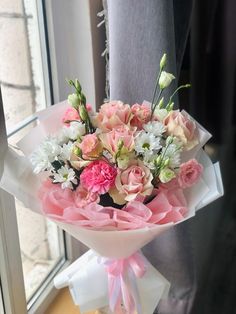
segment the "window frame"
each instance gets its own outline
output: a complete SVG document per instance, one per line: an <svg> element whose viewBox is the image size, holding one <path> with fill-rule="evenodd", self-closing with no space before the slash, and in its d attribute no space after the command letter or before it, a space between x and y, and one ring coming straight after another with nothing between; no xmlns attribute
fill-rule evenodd
<svg viewBox="0 0 236 314"><path fill-rule="evenodd" d="M84 1L70 0L71 12L73 12L73 5L79 13L85 17L81 19L74 15L74 23L78 29L82 28L82 32L76 34L73 28L75 39L78 34L78 40L88 52L86 55L86 67L84 66L85 56L82 56L82 61L77 60L80 49L78 43L74 43L73 50L62 56L63 45L60 41L58 26L58 20L63 19L62 14L66 14L62 9L64 0L35 0L37 4L39 32L41 44L41 52L43 63L43 69L46 97L46 101L48 105L64 100L70 89L60 77L76 77L76 73L80 73L79 78L83 85L89 102L93 104L102 102L105 97L105 60L100 56L105 47L105 29L97 29L94 19L101 8L102 10L102 0L92 0ZM0 269L4 307L7 314L22 314L26 313L37 314L44 313L47 308L59 291L54 286L52 281L43 283L39 290L29 302L27 306L24 288L23 272L22 267L16 214L14 197L0 189ZM80 255L85 249L81 244L66 233L64 233L64 239L66 252L65 259L60 261L53 271L54 275L66 267ZM3 166L4 154L7 149L7 135L4 118L2 99L0 90L0 174ZM25 123L30 123L32 116L21 123L23 128ZM67 35L71 36L71 30L67 30ZM104 45L101 43L104 38Z"/></svg>

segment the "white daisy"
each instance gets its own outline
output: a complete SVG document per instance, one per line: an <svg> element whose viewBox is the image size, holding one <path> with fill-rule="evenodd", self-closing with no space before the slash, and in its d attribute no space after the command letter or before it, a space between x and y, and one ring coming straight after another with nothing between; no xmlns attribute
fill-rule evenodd
<svg viewBox="0 0 236 314"><path fill-rule="evenodd" d="M72 189L73 188L72 183L77 184L78 181L77 180L75 177L75 173L73 169L68 167L66 164L65 166L63 166L54 174L54 178L53 182L56 183L61 183L62 190L63 189L68 188Z"/></svg>
<svg viewBox="0 0 236 314"><path fill-rule="evenodd" d="M149 122L143 126L144 130L147 132L151 133L156 136L160 136L164 133L166 128L165 127L161 122L155 121L151 121Z"/></svg>
<svg viewBox="0 0 236 314"><path fill-rule="evenodd" d="M47 137L45 141L41 143L40 147L47 155L50 162L53 162L56 158L61 152L61 146L57 143L57 139L52 137Z"/></svg>
<svg viewBox="0 0 236 314"><path fill-rule="evenodd" d="M36 150L30 155L30 161L34 169L34 173L38 174L39 173L46 170L52 170L52 166L50 160L49 162L48 156L43 149L40 148Z"/></svg>
<svg viewBox="0 0 236 314"><path fill-rule="evenodd" d="M55 138L51 137L47 137L45 141L41 143L38 149L33 152L30 156L30 160L33 166L34 170L35 173L39 173L46 170L52 170L53 168L51 164L54 160L57 160L57 156L61 153L61 148L58 144Z"/></svg>
<svg viewBox="0 0 236 314"><path fill-rule="evenodd" d="M144 155L149 154L150 154L154 151L156 151L160 149L161 147L160 142L160 138L156 138L152 133L146 133L145 131L141 131L138 135L135 140L135 148L136 152Z"/></svg>
<svg viewBox="0 0 236 314"><path fill-rule="evenodd" d="M69 141L67 144L63 144L63 146L61 148L61 152L59 158L59 159L64 161L69 160L70 160L70 158L73 146L73 142Z"/></svg>

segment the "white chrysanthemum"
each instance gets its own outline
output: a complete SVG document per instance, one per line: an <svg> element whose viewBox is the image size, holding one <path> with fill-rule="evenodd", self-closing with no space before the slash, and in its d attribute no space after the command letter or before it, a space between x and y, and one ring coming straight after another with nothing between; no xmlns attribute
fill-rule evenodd
<svg viewBox="0 0 236 314"><path fill-rule="evenodd" d="M75 177L75 173L73 169L68 167L66 164L65 166L63 166L54 174L54 178L53 182L56 183L61 183L62 190L63 189L68 188L72 189L73 188L72 183L77 184L77 180Z"/></svg>
<svg viewBox="0 0 236 314"><path fill-rule="evenodd" d="M38 174L39 173L46 170L51 170L52 168L52 166L45 151L40 148L36 150L31 154L30 159L32 165L34 169L34 173Z"/></svg>
<svg viewBox="0 0 236 314"><path fill-rule="evenodd" d="M145 131L141 131L138 135L135 140L135 148L136 152L144 155L152 153L154 151L158 151L161 147L160 142L160 138L156 138L152 133L146 133Z"/></svg>
<svg viewBox="0 0 236 314"><path fill-rule="evenodd" d="M55 138L49 137L46 140L40 144L39 148L32 153L30 157L30 160L33 166L34 170L35 173L39 173L46 170L52 170L53 168L51 164L53 161L57 159L57 157L61 152L61 148L58 144Z"/></svg>
<svg viewBox="0 0 236 314"><path fill-rule="evenodd" d="M77 140L77 139L85 134L85 124L84 124L81 122L71 122L69 127L64 126L62 129L61 133L59 135L59 140L61 143L65 143L69 141L67 140Z"/></svg>
<svg viewBox="0 0 236 314"><path fill-rule="evenodd" d="M178 145L174 144L169 144L167 148L165 146L162 150L162 154L164 154L164 159L169 158L169 167L172 168L179 167L180 163L181 163L180 158L180 153L181 149Z"/></svg>
<svg viewBox="0 0 236 314"><path fill-rule="evenodd" d="M70 160L70 158L73 146L73 142L69 141L67 144L63 144L63 146L61 148L60 160L67 161L65 160Z"/></svg>
<svg viewBox="0 0 236 314"><path fill-rule="evenodd" d="M165 131L166 129L164 125L160 122L156 121L151 121L149 122L143 126L144 130L147 132L151 133L156 136L162 136L162 135Z"/></svg>
<svg viewBox="0 0 236 314"><path fill-rule="evenodd" d="M47 137L45 141L41 143L40 147L42 148L42 149L47 155L50 162L53 162L56 158L61 152L61 147L58 143L56 138L51 137Z"/></svg>

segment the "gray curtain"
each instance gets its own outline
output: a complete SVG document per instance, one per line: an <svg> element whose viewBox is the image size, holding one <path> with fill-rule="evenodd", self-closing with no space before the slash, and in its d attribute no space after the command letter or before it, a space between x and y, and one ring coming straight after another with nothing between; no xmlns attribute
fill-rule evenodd
<svg viewBox="0 0 236 314"><path fill-rule="evenodd" d="M107 0L109 40L109 68L110 90L110 99L118 99L131 104L145 100L151 101L152 94L159 65L160 58L165 51L168 55L168 65L167 69L178 76L184 51L189 25L192 1L188 0L144 0ZM171 282L171 289L168 300L162 300L158 307L157 313L164 314L181 314L190 313L193 299L195 294L195 271L188 223L186 222L168 231L145 247L143 252L157 269Z"/></svg>

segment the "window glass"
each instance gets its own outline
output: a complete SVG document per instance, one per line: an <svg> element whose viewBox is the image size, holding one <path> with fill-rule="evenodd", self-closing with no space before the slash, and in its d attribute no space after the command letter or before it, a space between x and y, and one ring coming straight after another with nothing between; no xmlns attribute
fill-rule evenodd
<svg viewBox="0 0 236 314"><path fill-rule="evenodd" d="M43 70L37 15L36 1L30 0L1 0L0 5L0 77L5 118L7 129L7 133L11 135L8 139L10 145L15 146L18 141L35 125L35 120L29 124L26 123L34 113L47 107L45 92L45 80L48 79ZM26 295L28 301L49 275L54 268L64 256L64 252L63 235L54 224L43 217L25 208L20 202L16 200L16 206L20 244ZM24 128L24 122L28 125Z"/></svg>

